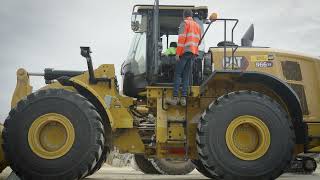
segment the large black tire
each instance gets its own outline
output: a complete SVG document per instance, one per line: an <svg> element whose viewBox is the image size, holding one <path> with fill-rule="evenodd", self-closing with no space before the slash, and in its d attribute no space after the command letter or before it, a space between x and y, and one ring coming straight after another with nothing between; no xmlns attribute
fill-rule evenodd
<svg viewBox="0 0 320 180"><path fill-rule="evenodd" d="M112 132L109 119L108 120L108 116L106 113L102 113L104 112L104 108L102 107L98 108L97 110L103 114L99 114L102 116L101 122L104 128L105 134L105 145L101 156L94 168L90 171L88 173L86 176L86 177L90 176L94 174L101 169L101 168L107 160L107 158L110 152L110 149L112 141L112 137L111 132ZM92 97L88 97L89 100L93 98Z"/></svg>
<svg viewBox="0 0 320 180"><path fill-rule="evenodd" d="M163 159L152 159L151 161L153 166L162 174L167 175L185 175L191 173L195 168L194 164L190 161L192 160L181 161L181 160L179 161Z"/></svg>
<svg viewBox="0 0 320 180"><path fill-rule="evenodd" d="M86 98L76 93L63 90L57 90L51 89L49 90L42 90L34 93L18 103L17 107L11 110L8 117L5 122L5 128L3 134L4 142L3 147L5 152L6 158L9 162L13 170L21 179L30 180L60 180L81 179L94 168L102 153L104 145L104 129L101 123L101 118L96 109ZM28 142L28 135L29 129L34 121L39 117L48 113L54 113L62 115L68 118L74 129L74 142L68 152L59 158L49 160L49 159L42 158L32 151Z"/></svg>
<svg viewBox="0 0 320 180"><path fill-rule="evenodd" d="M199 172L203 175L211 179L217 179L219 178L215 176L210 173L206 168L201 161L202 160L194 160L192 161L198 171Z"/></svg>
<svg viewBox="0 0 320 180"><path fill-rule="evenodd" d="M211 104L202 116L198 126L197 139L197 146L200 159L207 169L213 176L217 176L221 179L230 180L266 180L275 179L281 175L290 162L293 155L293 150L295 143L295 136L291 120L288 115L278 103L269 97L256 92L246 91L228 93ZM267 127L270 133L270 145L267 149L266 153L262 156L253 160L242 160L234 155L228 148L226 140L226 134L228 126L234 119L244 115L248 115L256 117L262 120Z"/></svg>
<svg viewBox="0 0 320 180"><path fill-rule="evenodd" d="M109 153L109 149L106 145L103 150L102 154L100 158L97 162L95 166L93 166L95 167L91 169L86 176L86 177L90 176L94 174L98 171L99 171L106 161L107 159L107 157Z"/></svg>
<svg viewBox="0 0 320 180"><path fill-rule="evenodd" d="M0 173L2 173L2 172L8 165L8 164L4 156L4 153L2 148L0 148ZM1 124L0 125L0 135L2 134L4 126ZM0 144L3 144L3 139L1 135L0 140Z"/></svg>
<svg viewBox="0 0 320 180"><path fill-rule="evenodd" d="M135 154L134 157L135 164L136 164L140 171L144 173L145 174L161 174L153 165L144 155Z"/></svg>
<svg viewBox="0 0 320 180"><path fill-rule="evenodd" d="M317 168L317 162L315 161L316 160L310 157L308 157L304 159L303 166L304 170L306 173L307 174L311 174L315 172Z"/></svg>

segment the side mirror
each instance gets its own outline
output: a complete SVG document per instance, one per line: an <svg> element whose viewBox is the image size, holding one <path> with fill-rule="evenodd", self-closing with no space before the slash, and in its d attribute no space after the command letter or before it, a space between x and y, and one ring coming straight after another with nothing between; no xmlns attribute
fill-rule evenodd
<svg viewBox="0 0 320 180"><path fill-rule="evenodd" d="M138 13L133 13L131 19L131 29L135 32L139 31L141 29L142 19L142 15Z"/></svg>
<svg viewBox="0 0 320 180"><path fill-rule="evenodd" d="M91 58L90 53L92 53L90 49L90 47L80 47L81 51L81 55L86 58Z"/></svg>
<svg viewBox="0 0 320 180"><path fill-rule="evenodd" d="M216 13L212 13L209 18L210 21L213 22L217 20L218 18L218 14Z"/></svg>

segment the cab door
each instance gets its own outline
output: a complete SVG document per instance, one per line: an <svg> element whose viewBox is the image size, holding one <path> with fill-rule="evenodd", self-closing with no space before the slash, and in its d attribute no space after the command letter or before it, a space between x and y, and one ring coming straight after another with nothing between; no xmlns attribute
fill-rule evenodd
<svg viewBox="0 0 320 180"><path fill-rule="evenodd" d="M123 93L128 96L133 97L138 97L138 94L144 90L147 85L146 74L146 50L147 48L146 33L142 32L144 33L135 33L126 61L123 64L121 68L121 74L123 78Z"/></svg>

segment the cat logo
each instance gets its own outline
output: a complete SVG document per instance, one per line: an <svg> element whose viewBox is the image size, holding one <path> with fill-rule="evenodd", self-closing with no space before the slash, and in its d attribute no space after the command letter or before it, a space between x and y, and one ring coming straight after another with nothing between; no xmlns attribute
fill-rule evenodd
<svg viewBox="0 0 320 180"><path fill-rule="evenodd" d="M231 57L226 57L223 61L223 68L229 70L246 70L248 68L249 64L248 59L247 61L246 57L242 56L238 56L233 58Z"/></svg>

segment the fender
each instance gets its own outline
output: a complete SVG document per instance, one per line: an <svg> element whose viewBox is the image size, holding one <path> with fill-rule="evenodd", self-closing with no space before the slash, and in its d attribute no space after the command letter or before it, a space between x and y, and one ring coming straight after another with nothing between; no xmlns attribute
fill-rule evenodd
<svg viewBox="0 0 320 180"><path fill-rule="evenodd" d="M114 131L118 128L133 128L133 117L129 112L127 106L133 103L133 99L124 98L120 96L117 90L114 78L114 65L102 65L94 71L97 77L108 77L112 80L110 85L103 82L96 84L90 84L89 79L89 75L87 71L83 74L69 79L72 85L80 94L89 99L90 102L95 105L99 112L101 116L106 116L107 121L109 121L106 125L109 123L109 127Z"/></svg>

